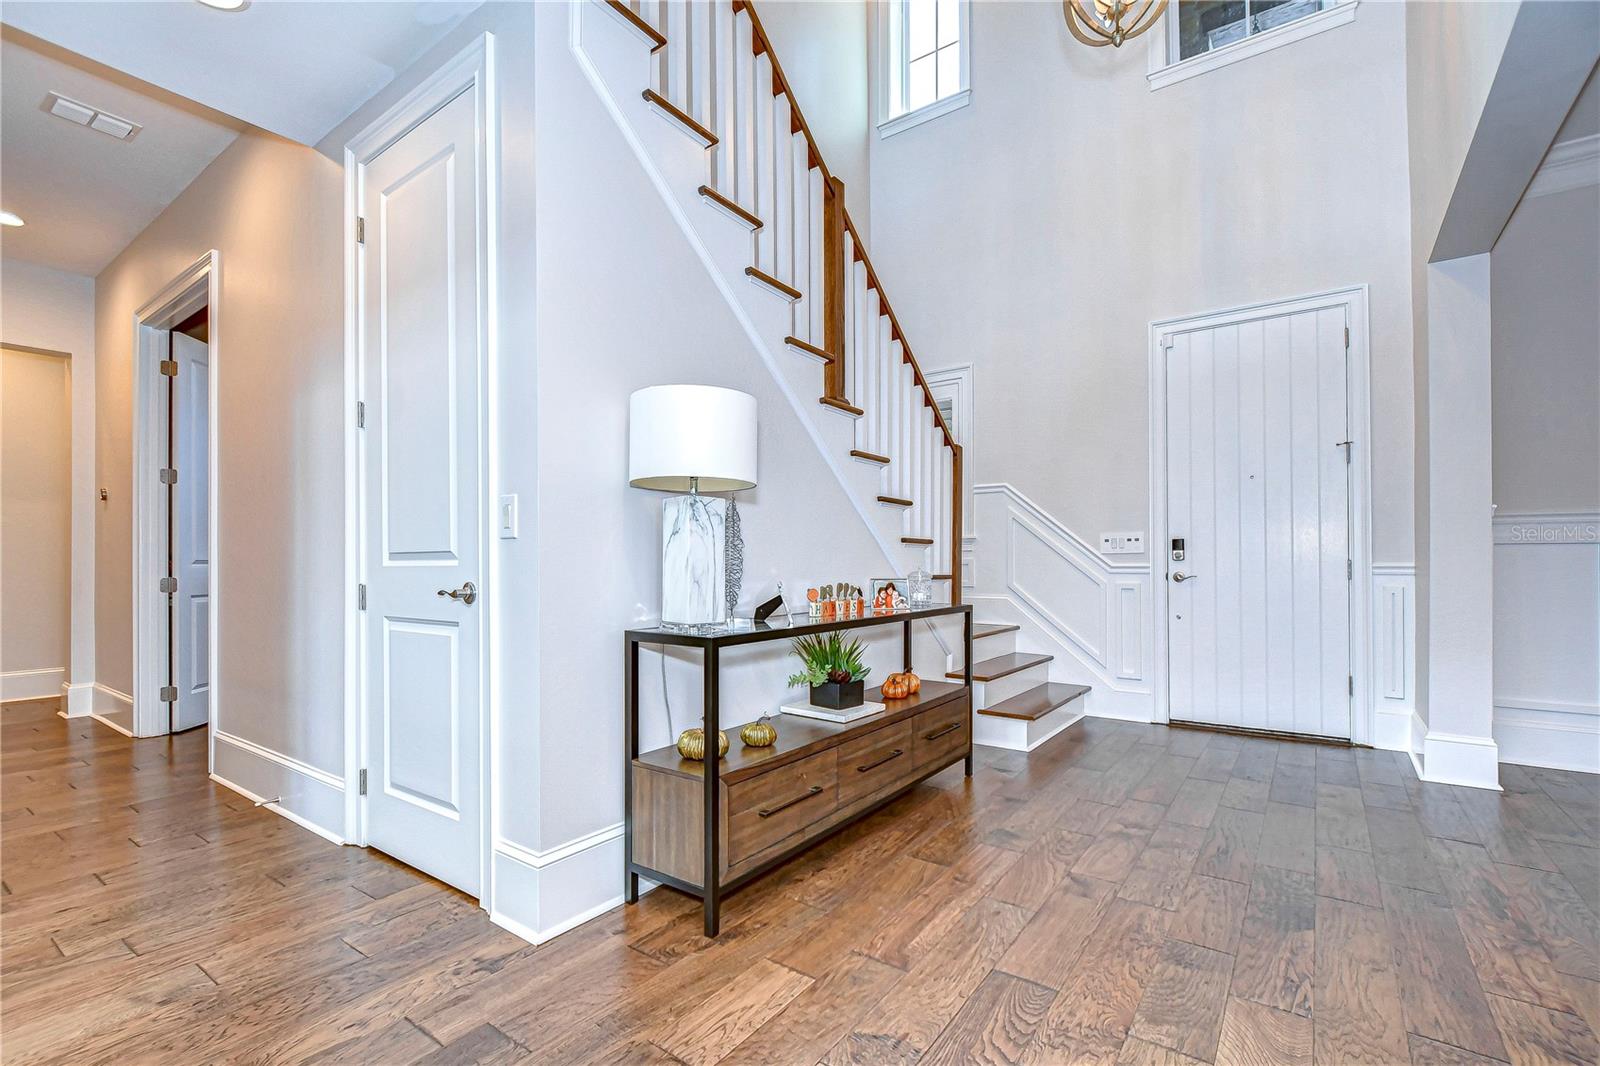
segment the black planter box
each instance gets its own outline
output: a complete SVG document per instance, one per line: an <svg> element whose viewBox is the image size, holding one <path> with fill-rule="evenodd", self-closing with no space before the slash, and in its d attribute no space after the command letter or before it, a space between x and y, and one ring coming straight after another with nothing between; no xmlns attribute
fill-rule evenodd
<svg viewBox="0 0 1600 1066"><path fill-rule="evenodd" d="M841 710L861 706L864 701L864 680L855 680L850 682L840 683L831 682L810 687L810 701L815 706L836 710Z"/></svg>

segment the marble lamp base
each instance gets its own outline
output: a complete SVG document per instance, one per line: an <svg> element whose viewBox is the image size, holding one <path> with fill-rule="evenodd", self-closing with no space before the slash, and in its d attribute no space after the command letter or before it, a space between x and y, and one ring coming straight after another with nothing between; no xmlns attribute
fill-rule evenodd
<svg viewBox="0 0 1600 1066"><path fill-rule="evenodd" d="M661 622L667 626L720 626L727 622L725 591L725 541L728 503L724 498L693 495L665 498L662 507L663 552Z"/></svg>

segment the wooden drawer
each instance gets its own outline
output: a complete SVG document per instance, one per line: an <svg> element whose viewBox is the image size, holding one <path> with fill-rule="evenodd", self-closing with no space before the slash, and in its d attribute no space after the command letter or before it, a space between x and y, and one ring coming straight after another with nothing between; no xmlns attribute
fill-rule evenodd
<svg viewBox="0 0 1600 1066"><path fill-rule="evenodd" d="M837 751L835 747L727 787L728 830L726 863L733 865L780 841L833 812L838 804L837 771Z"/></svg>
<svg viewBox="0 0 1600 1066"><path fill-rule="evenodd" d="M917 714L913 721L913 753L915 768L919 768L949 760L955 753L967 751L970 743L971 725L970 699L964 695L937 707Z"/></svg>
<svg viewBox="0 0 1600 1066"><path fill-rule="evenodd" d="M875 731L840 746L838 750L838 805L844 807L907 778L915 769L911 722L907 721Z"/></svg>

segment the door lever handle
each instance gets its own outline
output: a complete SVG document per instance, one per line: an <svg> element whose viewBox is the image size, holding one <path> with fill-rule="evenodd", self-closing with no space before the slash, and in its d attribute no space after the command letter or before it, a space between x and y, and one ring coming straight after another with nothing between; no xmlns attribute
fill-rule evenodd
<svg viewBox="0 0 1600 1066"><path fill-rule="evenodd" d="M1176 583L1181 583L1188 580L1191 580L1198 576L1194 574L1186 574L1180 571L1171 574L1171 580Z"/></svg>
<svg viewBox="0 0 1600 1066"><path fill-rule="evenodd" d="M439 597L448 597L468 605L473 604L478 596L476 586L469 580L458 589L451 590L441 589L436 592Z"/></svg>

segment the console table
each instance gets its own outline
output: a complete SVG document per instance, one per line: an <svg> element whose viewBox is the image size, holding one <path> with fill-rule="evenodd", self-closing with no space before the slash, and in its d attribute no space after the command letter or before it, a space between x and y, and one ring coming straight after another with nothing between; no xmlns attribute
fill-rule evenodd
<svg viewBox="0 0 1600 1066"><path fill-rule="evenodd" d="M658 627L626 631L625 900L635 903L640 875L703 899L706 936L718 934L721 898L895 798L933 774L963 759L967 776L972 774L971 712L972 606L939 605L821 622L802 614L705 635ZM877 687L866 696L887 709L842 725L788 715L778 716L778 742L767 748L748 748L731 736L729 754L713 762L720 725L719 678L723 650L829 631L902 624L904 670L911 670L913 622L954 614L963 616L963 683L924 680L917 696L886 701ZM700 648L703 654L703 717L708 761L682 759L674 746L639 753L638 651L643 644Z"/></svg>

